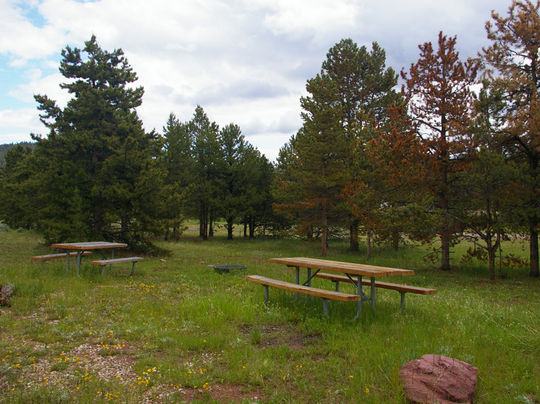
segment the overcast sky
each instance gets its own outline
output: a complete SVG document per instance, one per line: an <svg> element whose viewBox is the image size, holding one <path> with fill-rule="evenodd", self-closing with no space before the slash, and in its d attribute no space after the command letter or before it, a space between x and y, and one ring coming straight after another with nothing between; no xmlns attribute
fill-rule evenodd
<svg viewBox="0 0 540 404"><path fill-rule="evenodd" d="M223 126L231 122L238 124L247 139L271 160L275 159L279 149L301 125L299 99L305 92L305 82L318 72L329 48L343 38L351 38L360 45L369 46L374 40L386 50L388 65L399 71L418 59L418 44L436 40L440 30L449 35L457 35L457 45L463 58L474 56L487 43L484 25L493 9L505 15L511 0L222 0L112 0L90 1L62 0L0 0L0 144L30 140L30 133L47 134L38 117L33 94L45 94L64 106L68 95L58 87L64 78L58 72L61 50L67 45L81 48L94 33L101 47L107 50L122 48L145 90L143 103L138 112L147 130L156 129L160 134L170 112L174 112L182 122L191 119L195 106L200 104L212 120Z"/></svg>

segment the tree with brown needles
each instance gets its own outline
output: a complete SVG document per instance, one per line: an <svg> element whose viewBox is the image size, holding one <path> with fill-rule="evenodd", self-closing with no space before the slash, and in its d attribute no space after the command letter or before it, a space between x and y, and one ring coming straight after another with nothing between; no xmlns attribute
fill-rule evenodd
<svg viewBox="0 0 540 404"><path fill-rule="evenodd" d="M478 61L470 60L462 62L456 49L456 37L447 37L440 31L438 39L438 49L434 50L433 45L429 42L419 45L420 55L418 61L410 66L409 72L402 71L401 75L405 81L402 90L408 102L409 110L414 122L416 132L426 150L424 158L431 169L425 179L426 184L433 198L435 211L440 215L440 225L438 231L441 242L441 269L450 270L450 249L455 231L454 226L453 201L456 195L452 187L453 174L464 169L468 153L473 149L472 138L468 131L472 107L472 98L470 86L474 84L479 65Z"/></svg>
<svg viewBox="0 0 540 404"><path fill-rule="evenodd" d="M524 1L513 1L505 18L494 11L491 15L491 20L486 23L487 37L492 41L491 46L483 49L482 58L487 65L486 73L493 81L494 87L502 91L506 105L506 116L507 124L503 131L505 150L511 158L523 161L527 168L523 181L525 192L523 207L516 215L523 216L528 228L530 243L530 276L539 277L538 235L540 222L540 107L539 99L540 69L539 51L540 43L540 0L535 4L528 0Z"/></svg>

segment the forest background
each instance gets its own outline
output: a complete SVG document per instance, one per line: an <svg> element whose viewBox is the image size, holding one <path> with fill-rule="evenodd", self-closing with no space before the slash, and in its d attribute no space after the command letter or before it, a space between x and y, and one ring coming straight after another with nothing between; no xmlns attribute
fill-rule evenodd
<svg viewBox="0 0 540 404"><path fill-rule="evenodd" d="M303 125L281 149L274 165L245 139L235 123L219 128L199 105L190 120L183 122L171 113L161 132L145 132L135 109L141 105L144 89L136 86L137 76L120 49L102 50L94 36L80 48L63 48L60 70L66 81L60 86L72 96L64 109L45 95L36 95L40 117L50 132L45 136L33 135L34 144L9 147L0 172L0 219L11 228L34 228L42 232L47 242L99 239L126 241L133 250L155 251L154 238L179 239L186 218L197 218L201 239L213 238L216 222L224 221L230 239L235 225L243 226L243 237L280 237L294 235L321 240L321 255L326 255L330 237L348 237L351 250L359 250L359 234L364 233L368 260L373 242L388 242L396 249L404 242L433 243L433 253L428 257L448 271L452 246L463 238L471 242L469 257L487 261L492 279L496 278L496 260L514 265L529 265L531 277L539 277L538 238L540 212L539 177L540 135L539 80L540 2L513 1L506 16L493 13L485 28L491 45L480 51L477 59L461 60L455 46L457 39L440 33L437 43L420 44L418 61L398 74L386 65L386 53L375 41L369 48L343 38L330 49L318 75L306 81L307 95L301 99ZM522 236L529 240L528 264L501 250L503 239Z"/></svg>

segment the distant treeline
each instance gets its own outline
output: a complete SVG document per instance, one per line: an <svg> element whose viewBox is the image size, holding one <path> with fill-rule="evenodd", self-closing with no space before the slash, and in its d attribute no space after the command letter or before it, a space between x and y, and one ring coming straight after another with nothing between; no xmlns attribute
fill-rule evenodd
<svg viewBox="0 0 540 404"><path fill-rule="evenodd" d="M17 145L20 145L24 147L32 147L36 144L33 142L17 142L19 143L0 144L0 166L3 166L5 163L5 156L8 150Z"/></svg>

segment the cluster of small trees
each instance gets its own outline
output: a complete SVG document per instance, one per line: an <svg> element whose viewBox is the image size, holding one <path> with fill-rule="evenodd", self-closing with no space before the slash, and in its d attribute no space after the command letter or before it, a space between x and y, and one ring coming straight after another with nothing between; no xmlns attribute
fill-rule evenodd
<svg viewBox="0 0 540 404"><path fill-rule="evenodd" d="M183 218L191 216L200 218L202 238L212 237L214 219L225 218L230 239L234 222L242 220L245 224L245 233L253 238L255 226L265 224L271 213L270 183L272 179L272 164L244 139L238 126L231 124L221 129L210 121L201 107L197 107L192 120L183 124L171 113L162 135L144 130L135 110L142 102L143 88L132 85L138 79L120 50L109 52L101 49L93 36L82 49L68 47L62 51L60 70L67 82L60 85L72 95L65 108L58 107L55 101L43 95L35 95L42 123L50 130L46 137L31 135L36 142L33 148L18 145L7 152L0 179L1 194L0 219L12 227L36 228L43 232L47 241L57 241L106 238L129 242L132 248L148 248L147 234L163 234L167 237L179 235Z"/></svg>
<svg viewBox="0 0 540 404"><path fill-rule="evenodd" d="M350 245L356 250L359 224L366 230L370 246L371 235L390 240L396 247L401 237L425 240L440 236L441 269L449 269L451 246L461 237L466 237L479 247L471 250L489 259L490 277L495 278L495 255L505 234L528 233L530 241L530 276L538 276L538 239L540 208L538 160L540 156L539 59L540 31L539 2L513 1L506 18L494 13L485 28L492 45L481 51L478 58L462 61L455 48L456 38L440 34L435 48L430 42L419 46L419 60L401 73L403 84L401 93L395 91L398 75L385 65L385 52L374 42L371 50L358 46L350 39L343 40L330 49L318 75L307 82L308 96L301 99L303 126L280 151L276 169L277 209L299 222L306 233L317 227L321 231L322 255L326 254L328 234L331 224L350 228Z"/></svg>
<svg viewBox="0 0 540 404"><path fill-rule="evenodd" d="M255 228L261 225L263 229L272 222L272 199L270 193L270 185L272 180L273 166L260 152L246 141L238 125L230 124L220 130L217 124L209 120L202 107L198 106L190 122L181 123L172 113L164 129L162 156L165 171L164 216L166 232L171 228L173 237L178 236L178 231L185 217L199 217L199 233L203 240L213 236L215 220L223 218L226 223L228 238L233 239L233 224L241 222L244 226L244 236L254 237Z"/></svg>

